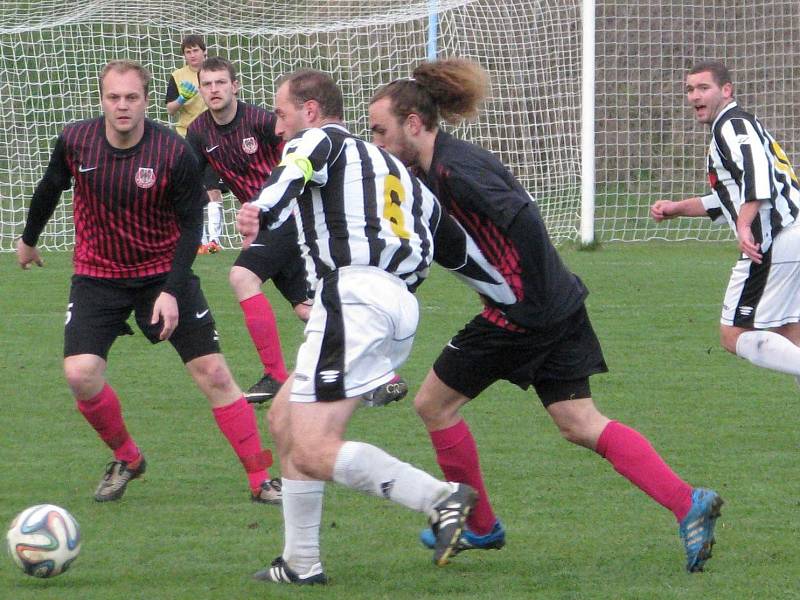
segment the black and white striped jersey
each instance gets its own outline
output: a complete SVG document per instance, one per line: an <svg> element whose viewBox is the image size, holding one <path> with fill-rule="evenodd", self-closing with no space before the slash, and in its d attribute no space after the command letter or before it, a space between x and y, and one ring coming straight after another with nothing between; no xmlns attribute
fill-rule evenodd
<svg viewBox="0 0 800 600"><path fill-rule="evenodd" d="M433 231L441 215L441 209L434 195L394 157L372 144L353 136L339 123L304 131L286 144L282 161L272 172L266 186L254 203L262 209L262 222L273 227L293 217L297 219L299 237L310 284L315 287L317 281L335 269L352 265L375 266L403 279L412 290L426 277L433 256Z"/></svg>
<svg viewBox="0 0 800 600"><path fill-rule="evenodd" d="M735 233L738 214L744 203L757 201L761 203L758 215L751 227L755 241L761 244L762 253L768 251L773 239L781 230L794 222L800 210L800 185L786 154L756 117L740 108L736 102L731 102L718 115L711 127L712 135L708 155L708 178L713 192L701 199L709 216L717 223L724 217Z"/></svg>

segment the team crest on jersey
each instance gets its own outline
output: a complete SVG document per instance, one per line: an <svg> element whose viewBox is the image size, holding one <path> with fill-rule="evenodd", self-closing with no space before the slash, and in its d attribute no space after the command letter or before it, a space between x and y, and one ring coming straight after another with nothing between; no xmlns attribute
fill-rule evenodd
<svg viewBox="0 0 800 600"><path fill-rule="evenodd" d="M254 154L258 149L258 143L254 137L250 137L242 139L242 148L246 154Z"/></svg>
<svg viewBox="0 0 800 600"><path fill-rule="evenodd" d="M152 187L156 181L154 170L152 168L140 167L135 177L135 181L138 187L145 189Z"/></svg>

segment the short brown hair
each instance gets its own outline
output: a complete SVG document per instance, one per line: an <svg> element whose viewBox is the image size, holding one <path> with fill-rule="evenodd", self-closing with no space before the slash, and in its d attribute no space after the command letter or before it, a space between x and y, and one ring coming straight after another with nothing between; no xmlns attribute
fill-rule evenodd
<svg viewBox="0 0 800 600"><path fill-rule="evenodd" d="M319 103L323 117L342 119L344 111L343 104L343 96L341 90L329 74L313 69L302 69L281 77L277 81L277 88L288 83L290 96L298 107L311 99Z"/></svg>
<svg viewBox="0 0 800 600"><path fill-rule="evenodd" d="M206 45L202 36L194 34L192 34L184 37L181 43L181 54L188 48L194 47L198 47L205 52L206 48Z"/></svg>
<svg viewBox="0 0 800 600"><path fill-rule="evenodd" d="M99 88L101 96L103 92L103 81L105 77L109 72L114 71L120 73L132 71L136 72L139 76L143 84L145 97L149 95L149 87L152 77L149 71L140 64L131 60L122 59L118 60L113 60L106 64L101 71L99 77Z"/></svg>
<svg viewBox="0 0 800 600"><path fill-rule="evenodd" d="M237 74L234 65L228 60L221 57L213 56L204 60L200 68L200 71L221 71L226 70L230 77L231 81L237 81Z"/></svg>
<svg viewBox="0 0 800 600"><path fill-rule="evenodd" d="M687 74L692 75L705 72L711 73L713 79L716 84L721 87L726 84L732 84L732 77L729 70L721 61L711 60L706 60L697 63L691 67Z"/></svg>
<svg viewBox="0 0 800 600"><path fill-rule="evenodd" d="M478 64L469 60L458 58L451 58L422 63L413 71L412 78L397 80L379 89L371 99L370 104L388 96L392 103L392 111L401 122L411 113L418 114L427 130L436 128L441 118L452 124L477 116L479 108L489 90L489 82L488 73Z"/></svg>

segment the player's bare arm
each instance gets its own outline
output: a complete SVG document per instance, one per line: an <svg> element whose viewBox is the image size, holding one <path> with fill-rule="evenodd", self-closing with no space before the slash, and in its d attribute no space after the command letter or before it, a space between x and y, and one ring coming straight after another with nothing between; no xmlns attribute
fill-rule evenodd
<svg viewBox="0 0 800 600"><path fill-rule="evenodd" d="M737 236L739 249L756 264L761 264L762 260L762 255L760 251L760 243L755 242L751 226L758 213L761 203L758 201L752 201L744 204L739 211L737 219Z"/></svg>
<svg viewBox="0 0 800 600"><path fill-rule="evenodd" d="M44 267L44 262L40 256L38 250L35 246L30 246L23 241L22 238L18 238L16 246L17 260L22 269L27 270L34 264L40 267Z"/></svg>
<svg viewBox="0 0 800 600"><path fill-rule="evenodd" d="M692 197L680 201L660 200L656 201L650 208L650 214L654 221L659 222L682 216L689 217L702 216L706 216L706 210L700 197Z"/></svg>

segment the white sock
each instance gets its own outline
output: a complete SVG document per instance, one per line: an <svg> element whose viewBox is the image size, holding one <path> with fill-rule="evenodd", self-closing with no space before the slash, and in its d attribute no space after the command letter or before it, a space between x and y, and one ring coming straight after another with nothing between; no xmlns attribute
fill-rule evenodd
<svg viewBox="0 0 800 600"><path fill-rule="evenodd" d="M373 495L386 498L414 510L428 514L436 504L453 492L451 484L437 480L427 473L395 458L379 448L365 443L348 441L344 443L337 456L333 476L334 481L354 489Z"/></svg>
<svg viewBox="0 0 800 600"><path fill-rule="evenodd" d="M757 366L800 377L800 348L794 344L787 338L777 333L763 330L754 330L745 332L739 335L736 345L736 354Z"/></svg>
<svg viewBox="0 0 800 600"><path fill-rule="evenodd" d="M293 480L282 478L282 504L284 519L285 543L282 556L291 569L301 575L310 571L317 563L321 563L319 539L325 482L313 480Z"/></svg>
<svg viewBox="0 0 800 600"><path fill-rule="evenodd" d="M208 223L208 241L219 242L221 234L222 214L222 207L220 202L209 201L207 205Z"/></svg>

